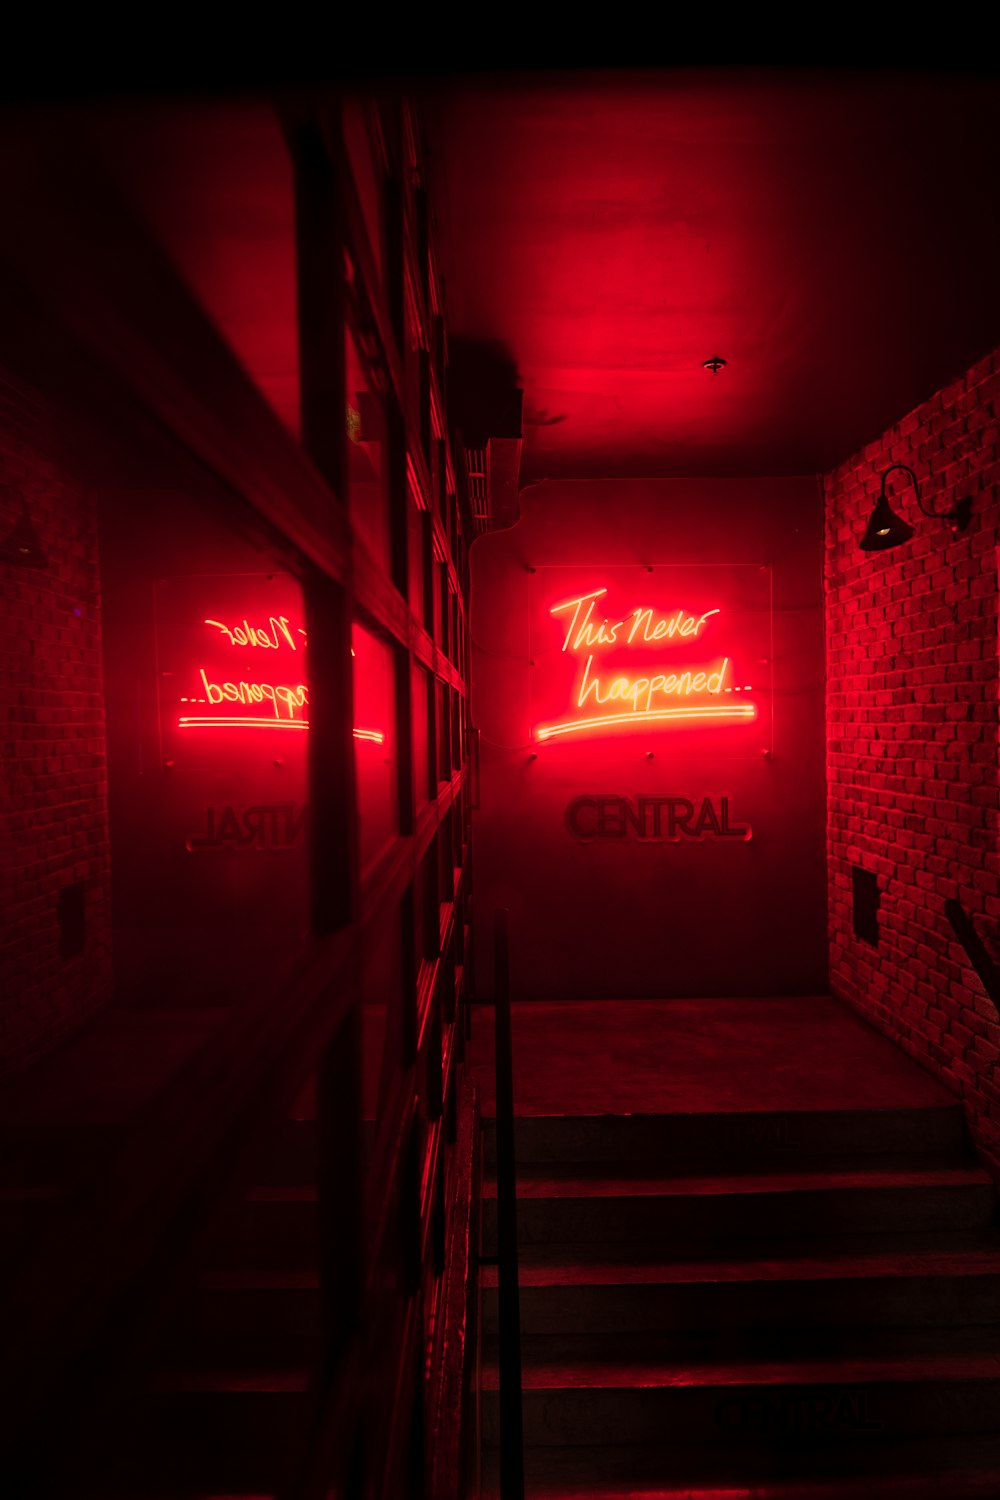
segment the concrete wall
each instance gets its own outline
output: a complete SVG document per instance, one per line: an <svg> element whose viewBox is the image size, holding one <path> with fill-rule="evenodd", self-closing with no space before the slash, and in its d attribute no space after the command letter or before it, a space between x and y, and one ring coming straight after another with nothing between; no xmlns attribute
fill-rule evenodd
<svg viewBox="0 0 1000 1500"><path fill-rule="evenodd" d="M805 479L546 482L524 492L519 523L478 540L472 551L473 717L481 735L480 807L474 829L480 973L489 987L491 914L499 904L510 907L515 994L526 998L808 993L825 988L822 568L822 505L817 481ZM703 693L658 698L666 705L753 705L753 720L634 722L539 740L538 728L572 719L586 655L561 648L567 612L552 616L552 604L604 586L598 607L613 623L639 605L665 612L719 610L694 637L656 640L595 655L605 693L618 673L675 673L728 660L725 696ZM730 824L753 829L750 841L718 835L724 798Z"/></svg>

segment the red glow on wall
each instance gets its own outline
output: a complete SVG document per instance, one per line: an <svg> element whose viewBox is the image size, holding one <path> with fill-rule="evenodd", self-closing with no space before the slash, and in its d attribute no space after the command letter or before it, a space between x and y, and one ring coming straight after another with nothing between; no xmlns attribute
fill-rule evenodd
<svg viewBox="0 0 1000 1500"><path fill-rule="evenodd" d="M705 586L696 569L660 568L676 595L661 594L663 604L649 603L648 595L622 609L622 592L611 594L607 585L582 589L547 605L546 611L558 633L558 653L553 650L552 632L532 650L533 692L541 675L545 704L565 693L566 709L553 721L533 722L532 737L537 741L631 729L639 730L737 726L757 719L758 705L747 697L753 686L739 677L736 654L743 644L740 623L732 624L723 602L700 603L679 590L686 585L688 594ZM641 570L647 590L651 568L629 571L628 585ZM569 674L557 664L560 658L574 663ZM538 611L533 609L533 629L539 629Z"/></svg>

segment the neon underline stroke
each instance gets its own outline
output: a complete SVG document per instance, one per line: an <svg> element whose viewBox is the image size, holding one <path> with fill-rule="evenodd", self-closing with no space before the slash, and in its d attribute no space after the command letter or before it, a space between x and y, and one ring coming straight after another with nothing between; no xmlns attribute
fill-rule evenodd
<svg viewBox="0 0 1000 1500"><path fill-rule="evenodd" d="M309 727L308 722L268 718L215 716L185 716L178 719L179 727L183 729L202 728L257 728L287 731L307 731ZM357 728L352 731L355 738L380 744L384 744L385 736L381 731Z"/></svg>
<svg viewBox="0 0 1000 1500"><path fill-rule="evenodd" d="M756 717L756 706L752 704L682 707L648 711L644 710L612 715L591 717L586 719L542 727L535 731L535 739L544 740L593 728L601 728L621 724L660 722L682 719L717 719L721 718L749 720Z"/></svg>
<svg viewBox="0 0 1000 1500"><path fill-rule="evenodd" d="M300 731L308 730L308 722L271 718L244 716L223 716L181 716L178 722L180 728L206 728L210 727L229 728L240 728L245 727Z"/></svg>

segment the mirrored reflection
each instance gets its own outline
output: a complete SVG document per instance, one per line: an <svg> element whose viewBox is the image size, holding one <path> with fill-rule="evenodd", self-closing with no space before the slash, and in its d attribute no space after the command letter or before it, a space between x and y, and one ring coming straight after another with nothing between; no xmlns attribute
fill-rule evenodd
<svg viewBox="0 0 1000 1500"><path fill-rule="evenodd" d="M361 868L363 872L382 851L398 829L396 766L397 756L394 702L394 658L392 648L380 637L356 622L352 632L354 698L355 767Z"/></svg>
<svg viewBox="0 0 1000 1500"><path fill-rule="evenodd" d="M346 380L347 401L345 417L347 438L345 463L348 507L356 533L368 547L376 560L388 569L390 560L388 488L386 466L386 422L384 398L370 379L353 334L348 330L345 335Z"/></svg>

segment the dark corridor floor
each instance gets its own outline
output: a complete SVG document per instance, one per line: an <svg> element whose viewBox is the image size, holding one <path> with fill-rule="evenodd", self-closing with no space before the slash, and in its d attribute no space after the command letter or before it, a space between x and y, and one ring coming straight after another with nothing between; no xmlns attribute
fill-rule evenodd
<svg viewBox="0 0 1000 1500"><path fill-rule="evenodd" d="M899 1050L829 996L767 999L630 1000L587 1002L517 1002L512 1009L515 1109L521 1115L859 1109L931 1107L955 1102L951 1096ZM485 1116L494 1113L493 1029L491 1009L474 1007L470 1061Z"/></svg>

